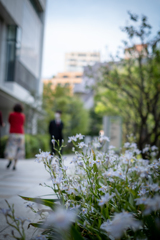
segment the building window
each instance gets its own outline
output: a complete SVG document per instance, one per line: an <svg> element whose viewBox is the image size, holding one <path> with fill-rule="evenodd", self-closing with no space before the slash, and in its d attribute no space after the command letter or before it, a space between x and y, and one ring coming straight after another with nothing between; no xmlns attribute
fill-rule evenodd
<svg viewBox="0 0 160 240"><path fill-rule="evenodd" d="M68 78L68 76L66 75L64 75L63 78Z"/></svg>
<svg viewBox="0 0 160 240"><path fill-rule="evenodd" d="M78 75L74 77L78 78L82 78L81 77L80 75Z"/></svg>
<svg viewBox="0 0 160 240"><path fill-rule="evenodd" d="M78 56L86 56L86 54L78 54Z"/></svg>
<svg viewBox="0 0 160 240"><path fill-rule="evenodd" d="M20 43L21 33L20 28L19 28L15 25L10 25L8 26L7 39L7 46L6 63L6 81L14 81L15 69L15 62L17 57L18 51L16 50L20 49Z"/></svg>
<svg viewBox="0 0 160 240"><path fill-rule="evenodd" d="M98 57L98 54L91 54L92 57Z"/></svg>

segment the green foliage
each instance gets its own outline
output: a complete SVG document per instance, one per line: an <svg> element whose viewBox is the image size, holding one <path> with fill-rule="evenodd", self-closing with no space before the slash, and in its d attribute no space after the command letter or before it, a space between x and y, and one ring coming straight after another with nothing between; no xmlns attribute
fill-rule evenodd
<svg viewBox="0 0 160 240"><path fill-rule="evenodd" d="M49 144L49 142L50 140L48 135L30 135L26 134L25 137L25 159L34 158L37 153L40 150L38 149L43 149L45 151L50 151ZM4 158L4 153L5 147L7 143L8 138L9 137L5 136L3 138L2 136L1 143L0 154L0 158Z"/></svg>
<svg viewBox="0 0 160 240"><path fill-rule="evenodd" d="M103 129L102 122L102 114L98 113L95 112L94 108L93 108L91 109L90 109L89 113L89 117L90 119L88 133L87 131L86 135L95 136L99 136L99 131Z"/></svg>
<svg viewBox="0 0 160 240"><path fill-rule="evenodd" d="M160 146L160 93L160 50L157 46L158 41L160 41L160 36L158 32L157 35L152 41L148 41L148 37L150 33L151 26L147 23L147 18L143 16L139 23L139 16L129 13L131 20L137 23L130 26L124 27L123 31L127 33L128 40L132 40L132 44L138 37L139 43L143 45L143 50L137 51L136 45L129 48L129 44L125 41L125 46L127 49L129 55L128 59L124 59L118 58L118 62L114 61L110 62L100 69L102 77L98 79L95 88L96 93L95 100L96 104L95 111L104 115L120 115L123 119L123 138L126 142L126 136L133 133L136 138L136 141L140 150L142 150L146 144L155 145Z"/></svg>
<svg viewBox="0 0 160 240"><path fill-rule="evenodd" d="M4 158L4 152L5 148L8 138L8 136L3 136L0 140L0 158Z"/></svg>
<svg viewBox="0 0 160 240"><path fill-rule="evenodd" d="M32 239L53 240L83 240L98 240L113 239L117 240L122 239L126 240L131 239L160 239L160 230L159 226L160 218L160 162L155 158L156 148L146 149L146 151L151 151L152 158L150 162L139 158L139 151L135 143L127 143L119 155L116 154L112 147L106 154L97 149L98 144L106 141L106 137L100 137L86 146L84 152L82 148L83 142L82 135L78 134L72 138L72 143L77 150L74 150L75 157L74 158L75 169L74 174L69 173L60 156L52 156L48 153L41 152L37 157L38 163L42 162L46 171L49 173L51 182L48 186L45 182L43 186L46 186L53 190L53 195L57 195L57 199L35 198L19 196L26 201L37 203L35 205L28 203L27 207L39 216L38 222L33 222L29 223L28 228L31 226L42 230L41 236ZM28 220L24 218L15 218L14 213L14 208L8 204L9 209L1 209L1 213L5 215L7 223L21 234L21 226ZM27 239L27 231L23 233L23 240ZM12 220L11 224L8 219Z"/></svg>
<svg viewBox="0 0 160 240"><path fill-rule="evenodd" d="M25 135L25 147L26 155L25 155L27 159L30 158L34 158L37 153L38 151L39 153L39 149L45 149L45 151L50 151L49 144L49 139L48 135Z"/></svg>
<svg viewBox="0 0 160 240"><path fill-rule="evenodd" d="M49 123L53 118L54 120L54 113L57 109L62 111L62 120L64 123L64 128L63 132L64 134L64 139L67 139L67 137L75 134L80 131L83 135L87 132L89 124L89 115L87 110L83 108L83 103L77 97L73 96L71 96L69 87L57 86L55 90L51 89L51 84L45 84L44 86L43 99L43 106L46 113L45 121L44 125L48 128ZM46 129L46 132L48 132L48 129Z"/></svg>
<svg viewBox="0 0 160 240"><path fill-rule="evenodd" d="M48 199L36 198L32 198L28 197L20 196L21 198L27 201L30 201L35 203L44 205L53 209L55 208L55 204L56 202L60 202L60 199Z"/></svg>

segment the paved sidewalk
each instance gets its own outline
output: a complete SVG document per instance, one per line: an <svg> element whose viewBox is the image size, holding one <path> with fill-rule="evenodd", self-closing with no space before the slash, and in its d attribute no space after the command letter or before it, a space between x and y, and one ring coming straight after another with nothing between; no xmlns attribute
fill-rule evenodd
<svg viewBox="0 0 160 240"><path fill-rule="evenodd" d="M45 169L42 163L37 163L34 159L24 160L19 161L17 165L17 170L13 171L11 165L10 169L5 169L8 161L4 159L0 159L0 208L7 208L5 200L6 198L10 204L14 204L15 208L15 215L21 217L29 218L33 222L37 220L38 216L35 216L30 209L26 208L25 201L18 196L19 195L29 197L40 197L43 195L53 194L53 191L49 188L40 186L39 183L43 184L44 182L49 185L51 185L51 182L49 174ZM0 240L4 239L3 234L10 233L11 229L6 224L5 219L1 213L0 216ZM27 239L30 239L33 233L34 229L35 228L31 227L27 231ZM70 162L73 156L74 155L67 155L65 160L65 164L70 166ZM53 196L44 196L44 198L49 198ZM73 168L69 171L73 172L74 170ZM26 226L27 229L27 223Z"/></svg>

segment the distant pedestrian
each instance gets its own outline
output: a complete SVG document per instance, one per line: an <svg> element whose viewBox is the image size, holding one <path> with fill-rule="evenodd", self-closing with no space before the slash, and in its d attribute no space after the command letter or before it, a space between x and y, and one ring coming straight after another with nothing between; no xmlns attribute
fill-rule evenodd
<svg viewBox="0 0 160 240"><path fill-rule="evenodd" d="M62 132L63 128L63 122L61 120L61 111L57 110L55 113L55 119L50 122L49 126L50 142L51 150L51 154L58 152L55 149L59 148L58 147L57 141L58 143L59 141L59 147L61 147L62 143L63 136ZM54 136L55 144L54 144L50 141L53 140L53 136Z"/></svg>
<svg viewBox="0 0 160 240"><path fill-rule="evenodd" d="M13 111L13 112L9 114L9 116L8 121L10 125L9 138L6 146L5 153L5 159L6 157L9 161L7 167L8 168L9 168L13 160L14 162L13 170L17 169L16 168L17 160L22 159L25 157L25 142L24 131L25 115L21 112L23 112L23 108L21 104L19 103L18 103L14 106Z"/></svg>

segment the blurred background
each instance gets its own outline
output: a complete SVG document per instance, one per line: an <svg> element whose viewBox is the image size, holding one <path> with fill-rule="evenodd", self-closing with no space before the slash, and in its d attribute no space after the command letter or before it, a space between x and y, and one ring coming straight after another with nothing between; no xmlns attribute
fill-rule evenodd
<svg viewBox="0 0 160 240"><path fill-rule="evenodd" d="M2 114L4 124L0 128L1 139L0 158L2 158L9 132L8 116L15 103L19 102L23 104L26 118L25 129L26 158L33 158L39 149L49 151L49 143L48 126L57 109L62 111L62 120L64 124L64 140L78 132L86 135L86 142L99 135L106 135L111 139L110 144L115 145L118 151L125 141L135 141L141 151L148 144L160 147L160 13L160 2L156 0L124 0L120 1L116 0L111 1L107 0L83 0L79 1L71 0L0 0L0 110ZM68 144L63 153L70 153L72 146Z"/></svg>

